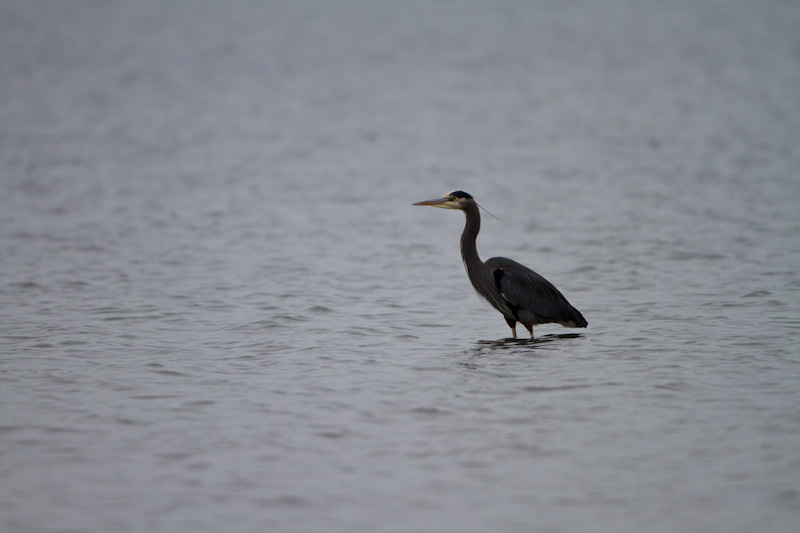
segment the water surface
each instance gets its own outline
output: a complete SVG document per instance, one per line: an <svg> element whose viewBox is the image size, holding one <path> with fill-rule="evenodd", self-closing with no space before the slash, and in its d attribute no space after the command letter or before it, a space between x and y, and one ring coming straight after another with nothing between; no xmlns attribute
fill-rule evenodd
<svg viewBox="0 0 800 533"><path fill-rule="evenodd" d="M316 2L76 2L48 4L6 1L0 8L0 520L3 531L777 531L794 531L800 518L800 209L799 8L787 2L608 3ZM555 283L590 322L588 330L538 326L535 340L511 340L503 318L472 292L457 253L462 214L409 205L453 189L466 190L504 222L486 216L477 247L484 258L502 254L528 265Z"/></svg>

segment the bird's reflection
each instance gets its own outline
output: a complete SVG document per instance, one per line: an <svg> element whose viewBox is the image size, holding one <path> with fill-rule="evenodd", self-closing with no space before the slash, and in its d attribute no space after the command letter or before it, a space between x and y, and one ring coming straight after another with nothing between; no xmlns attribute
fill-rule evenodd
<svg viewBox="0 0 800 533"><path fill-rule="evenodd" d="M513 356L518 355L539 357L543 356L551 349L556 348L559 342L581 338L585 335L577 333L569 333L567 334L557 334L543 335L534 339L505 338L496 340L479 340L464 354L469 356L469 361L460 363L469 368L477 368L477 360L491 361L493 357L499 362L498 355Z"/></svg>
<svg viewBox="0 0 800 533"><path fill-rule="evenodd" d="M521 347L529 347L533 348L560 340L573 339L582 337L583 335L579 333L570 333L566 334L551 334L538 337L534 339L506 338L495 340L480 340L475 343L477 350L482 351L487 349L496 350L500 350L515 349Z"/></svg>
<svg viewBox="0 0 800 533"><path fill-rule="evenodd" d="M524 339L505 338L496 340L477 340L474 345L463 353L468 358L459 362L460 365L471 370L477 370L483 368L487 365L504 365L508 363L503 356L512 356L519 352L521 353L534 354L536 346L544 342L543 338L537 339Z"/></svg>

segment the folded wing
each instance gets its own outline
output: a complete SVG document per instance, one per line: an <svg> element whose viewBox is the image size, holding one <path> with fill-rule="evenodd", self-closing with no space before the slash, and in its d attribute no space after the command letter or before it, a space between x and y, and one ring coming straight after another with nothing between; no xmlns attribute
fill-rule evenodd
<svg viewBox="0 0 800 533"><path fill-rule="evenodd" d="M579 311L572 307L563 295L549 282L545 278L521 264L507 258L497 257L487 260L485 264L492 269L496 286L502 297L517 314L518 319L536 324L554 322L570 327L586 327L587 323Z"/></svg>

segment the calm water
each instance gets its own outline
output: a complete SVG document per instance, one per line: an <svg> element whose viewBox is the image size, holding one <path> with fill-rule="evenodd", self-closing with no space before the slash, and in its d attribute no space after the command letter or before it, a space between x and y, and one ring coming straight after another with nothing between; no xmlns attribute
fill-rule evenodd
<svg viewBox="0 0 800 533"><path fill-rule="evenodd" d="M793 2L631 2L236 2L2 2L0 15L0 529L11 532L162 531L400 532L795 531L800 523L800 116L800 5ZM478 245L482 256L507 255L546 275L589 320L586 331L538 326L536 341L511 341L502 317L474 296L457 252L462 214L409 205L453 189L467 190L504 222L486 217Z"/></svg>

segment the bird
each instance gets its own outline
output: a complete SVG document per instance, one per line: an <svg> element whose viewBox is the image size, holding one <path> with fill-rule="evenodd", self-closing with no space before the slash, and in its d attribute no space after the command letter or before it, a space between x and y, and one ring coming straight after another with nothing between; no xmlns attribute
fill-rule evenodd
<svg viewBox="0 0 800 533"><path fill-rule="evenodd" d="M520 263L504 257L494 257L482 262L477 252L476 239L480 229L481 218L478 204L470 194L460 190L449 193L440 198L418 202L413 206L427 206L464 211L466 222L461 238L460 246L463 263L469 278L476 292L503 315L513 334L513 339L517 339L516 326L519 321L534 339L533 325L554 323L573 328L586 328L587 322L579 311L571 305L558 289L543 277Z"/></svg>

